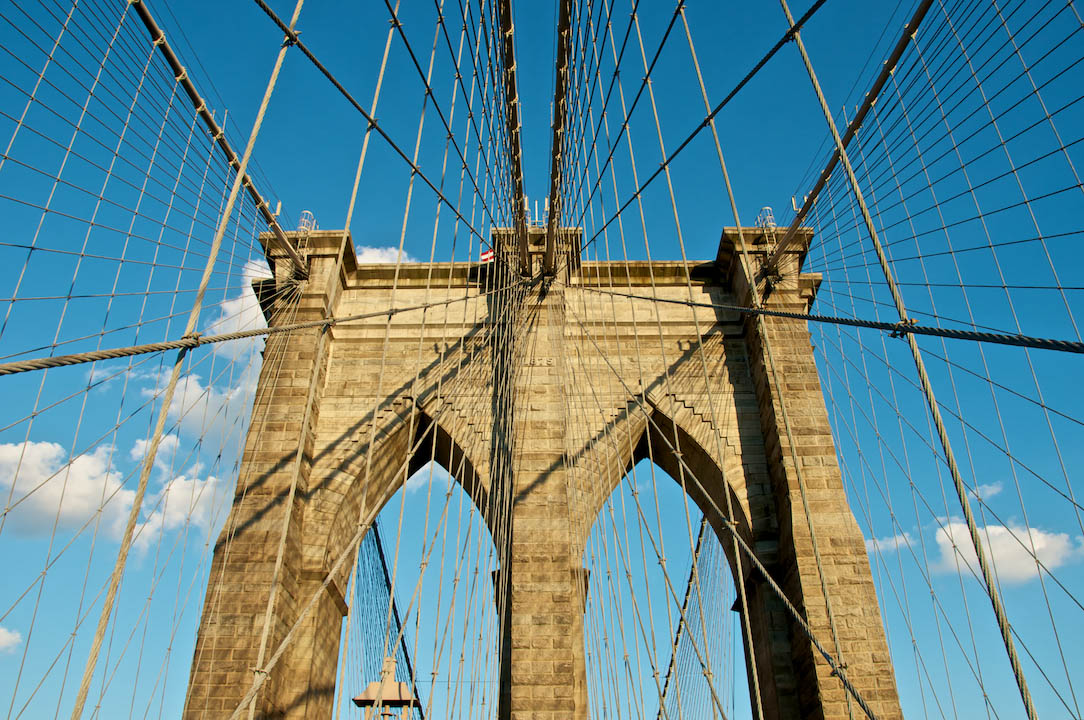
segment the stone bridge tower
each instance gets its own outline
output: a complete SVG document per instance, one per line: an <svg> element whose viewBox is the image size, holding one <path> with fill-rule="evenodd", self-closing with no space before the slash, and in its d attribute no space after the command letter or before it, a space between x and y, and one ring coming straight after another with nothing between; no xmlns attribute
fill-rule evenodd
<svg viewBox="0 0 1084 720"><path fill-rule="evenodd" d="M228 717L292 627L292 639L256 698L256 718L331 718L348 563L335 570L357 533L405 480L433 456L461 484L486 518L498 547L497 601L502 630L499 718L589 718L583 634L583 603L589 579L581 564L586 537L606 498L633 463L649 455L699 504L722 543L748 607L748 631L766 719L849 717L843 688L760 574L735 554L725 515L825 645L841 655L848 676L880 718L900 718L894 679L863 540L844 493L805 322L766 317L820 551L821 581L781 412L757 323L737 312L605 295L615 293L718 304L749 304L749 292L734 249L735 232L726 230L716 259L690 268L674 262L587 263L502 296L485 269L465 264L359 265L343 232L318 231L298 239L308 254L309 278L295 285L284 261L260 288L269 324L361 315L368 317L333 327L270 335L231 516L216 547L186 702L185 718ZM806 312L820 277L800 273L810 234L785 258L767 307ZM613 382L592 387L590 402L567 395L588 390L569 379L606 376ZM275 298L293 295L290 316L278 312ZM445 301L449 303L390 315L383 311ZM316 606L298 626L301 608L316 595ZM762 244L751 250L755 262L764 255ZM515 310L495 318L494 305ZM835 639L826 608L834 611Z"/></svg>

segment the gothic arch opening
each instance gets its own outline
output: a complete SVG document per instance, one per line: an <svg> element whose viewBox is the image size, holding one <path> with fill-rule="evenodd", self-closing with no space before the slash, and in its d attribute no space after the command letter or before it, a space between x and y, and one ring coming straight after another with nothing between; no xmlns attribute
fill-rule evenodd
<svg viewBox="0 0 1084 720"><path fill-rule="evenodd" d="M494 660L499 634L492 578L497 566L497 554L484 517L466 491L440 462L427 461L389 498L361 545L348 598L349 614L344 618L340 639L340 666L335 700L346 717L357 711L350 699L362 694L370 683L380 680L386 657L394 658L394 680L406 683L422 709L404 717L467 717L478 704L495 705L499 666Z"/></svg>
<svg viewBox="0 0 1084 720"><path fill-rule="evenodd" d="M464 434L458 426L450 430L439 418L439 414L412 408L403 403L404 410L389 413L389 417L375 428L363 427L358 437L357 448L349 451L340 461L338 472L344 476L345 486L335 508L335 514L327 540L327 550L330 554L341 549L346 539L352 536L359 518L363 521L377 517L400 489L417 476L420 470L431 464L441 467L452 481L462 488L483 517L487 517L488 499L487 467L475 460L480 451L480 441L468 436L466 442L460 442L456 437Z"/></svg>
<svg viewBox="0 0 1084 720"><path fill-rule="evenodd" d="M749 519L746 468L756 462L746 464L742 456L728 450L728 440L724 439L708 449L690 433L682 423L656 406L633 452L633 463L639 463L646 460L652 462L679 486L705 517L725 549L733 569L737 571L736 558L732 555L733 539L723 523L729 521L747 542L752 540L753 533ZM696 420L697 425L704 426L705 432L710 425L701 420ZM742 450L760 451L759 447ZM729 472L724 472L721 466L726 466ZM718 458L719 451L723 453L723 458Z"/></svg>
<svg viewBox="0 0 1084 720"><path fill-rule="evenodd" d="M591 716L751 718L743 634L732 567L724 548L690 493L684 492L677 477L646 457L635 462L604 501L585 544L583 562L590 580L584 606L584 637Z"/></svg>
<svg viewBox="0 0 1084 720"><path fill-rule="evenodd" d="M603 474L601 489L588 509L583 561L590 579L585 605L585 642L592 715L610 712L646 717L701 716L752 717L744 636L731 533L723 524L730 519L747 541L752 536L741 491L747 486L745 477L725 477L716 458L679 423L657 406L650 406L649 416L635 406L628 415L635 424L623 459L614 465L625 470ZM741 461L735 463L739 473L744 473Z"/></svg>
<svg viewBox="0 0 1084 720"><path fill-rule="evenodd" d="M692 504L690 511L702 513L725 548L732 566L736 570L732 553L733 539L724 525L725 520L731 521L746 542L751 542L754 534L750 520L750 500L748 488L766 477L762 447L754 443L745 448L746 438L734 440L725 438L705 448L705 440L712 441L710 423L695 417L696 437L686 427L690 420L676 412L668 412L658 403L638 400L630 402L622 417L606 430L611 436L590 441L573 459L579 466L580 479L576 483L576 495L585 520L584 535L591 530L605 502L639 465L646 461L662 472L661 477L673 482Z"/></svg>
<svg viewBox="0 0 1084 720"><path fill-rule="evenodd" d="M436 648L437 629L425 629L425 645L434 655L421 658L413 673L401 668L420 690L426 682L427 695L450 647L460 648L464 637L482 637L477 627L464 636L463 626L486 621L493 636L493 585L479 568L496 561L485 515L485 467L479 470L471 446L457 440L456 429L442 426L438 413L427 414L406 398L392 398L349 428L327 427L316 444L312 466L286 550L292 568L283 601L276 605L275 626L284 630L299 620L301 604L313 597L314 604L293 631L295 635L280 664L289 683L269 694L272 704L282 710L310 717L330 717L334 706L351 701L346 693L381 677L360 665L360 657L373 657L378 669L386 656L393 657L409 650L402 631L413 622L415 636L430 618L439 618L447 630L443 638L444 656ZM361 615L350 611L360 594L357 557L364 554L366 576L394 589L367 621L353 622ZM375 577L373 524L385 526L384 569ZM472 556L434 557L434 546L472 550ZM468 575L439 573L457 559ZM488 661L497 642L492 636L478 656ZM416 542L428 542L429 551L415 558L410 550ZM345 641L352 627L357 634L352 651ZM389 598L406 593L395 607ZM436 574L451 587L432 580Z"/></svg>

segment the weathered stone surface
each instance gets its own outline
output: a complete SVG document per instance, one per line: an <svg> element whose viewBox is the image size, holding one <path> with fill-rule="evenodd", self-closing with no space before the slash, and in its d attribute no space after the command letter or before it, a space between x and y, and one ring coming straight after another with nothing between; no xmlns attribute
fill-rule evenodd
<svg viewBox="0 0 1084 720"><path fill-rule="evenodd" d="M729 304L748 303L747 290L727 234L716 262L695 266L691 279L681 263L584 263L571 276L534 283L498 323L492 307L510 297L487 293L489 269L457 265L357 266L349 241L337 272L342 232L316 232L305 239L310 271L289 314L269 299L289 295L285 271L261 290L270 323L356 315L455 299L453 303L268 338L263 372L230 519L216 547L193 666L185 717L228 717L291 627L295 636L257 697L256 717L330 718L346 579L341 570L320 590L338 558L350 553L352 536L415 470L432 459L446 467L476 503L497 542L501 568L494 578L501 633L499 718L585 718L589 716L583 613L589 578L583 567L584 545L604 501L632 464L648 456L679 483L713 526L745 593L753 651L747 660L762 695L765 718L847 718L844 690L779 599L735 546L728 519L832 654L840 653L850 679L882 719L900 717L893 675L862 537L846 501L811 348L802 321L766 318L771 358L757 323L733 311L616 297L612 293ZM788 256L767 306L804 312L819 278L799 273L801 252ZM801 470L812 522L805 516L795 458ZM315 595L315 611L298 624L300 610ZM777 395L771 359L784 394ZM784 402L795 449L783 421Z"/></svg>

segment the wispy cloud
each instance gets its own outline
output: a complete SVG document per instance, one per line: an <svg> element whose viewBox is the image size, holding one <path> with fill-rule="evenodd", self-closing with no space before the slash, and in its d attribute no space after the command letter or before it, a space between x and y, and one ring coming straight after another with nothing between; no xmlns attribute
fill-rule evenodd
<svg viewBox="0 0 1084 720"><path fill-rule="evenodd" d="M0 653L12 653L21 642L22 636L20 632L8 629L0 626Z"/></svg>
<svg viewBox="0 0 1084 720"><path fill-rule="evenodd" d="M1084 539L1067 534L1020 526L987 525L980 530L980 536L995 567L998 578L1005 583L1024 583L1038 576L1036 557L1050 571L1084 559ZM978 572L977 558L966 525L960 520L947 521L935 531L935 539L940 553L933 569L943 572L956 572L958 565L962 569L970 568ZM1033 546L1035 556L1031 553Z"/></svg>
<svg viewBox="0 0 1084 720"><path fill-rule="evenodd" d="M169 467L179 445L179 438L173 434L163 434L155 456L155 468L164 471ZM129 452L130 459L142 466L150 443L146 440L141 438L136 440Z"/></svg>
<svg viewBox="0 0 1084 720"><path fill-rule="evenodd" d="M206 530L214 516L214 508L221 503L224 484L217 478L211 475L204 479L195 476L201 469L196 465L188 475L179 475L164 483L156 493L148 498L145 508L146 518L139 526L136 544L138 548L145 549L167 532L184 527L196 527Z"/></svg>
<svg viewBox="0 0 1084 720"><path fill-rule="evenodd" d="M178 422L183 436L207 438L205 445L218 449L222 446L235 445L243 440L242 430L251 412L251 403L257 384L259 369L255 364L244 368L234 380L234 385L205 384L202 376L194 373L183 375L179 378L169 409L169 418ZM159 377L154 387L143 388L142 393L146 399L161 393L167 378Z"/></svg>
<svg viewBox="0 0 1084 720"><path fill-rule="evenodd" d="M5 499L10 495L13 507L6 513L6 527L18 533L31 536L50 534L55 522L59 529L77 529L96 513L100 512L102 525L114 537L120 537L134 496L134 491L121 488L122 476L112 466L114 451L112 445L100 445L91 451L69 460L67 452L59 443L27 441L23 443L0 443L0 487Z"/></svg>
<svg viewBox="0 0 1084 720"><path fill-rule="evenodd" d="M243 266L237 294L222 301L218 306L218 311L204 327L203 332L207 334L223 334L262 328L266 327L266 320L256 295L252 287L252 282L257 279L271 277L271 273L264 262L250 260ZM218 343L212 346L212 351L219 355L233 360L237 360L262 347L263 338L255 337Z"/></svg>
<svg viewBox="0 0 1084 720"><path fill-rule="evenodd" d="M97 514L105 535L115 541L122 536L134 499L134 488L148 443L140 438L126 455L133 464L126 488L122 484L124 477L113 464L126 456L108 444L69 460L65 449L59 444L48 441L0 444L0 491L6 504L10 495L10 505L3 518L5 531L29 538L49 536L55 526L63 532L76 532ZM175 475L170 471L172 455L179 442L176 435L164 435L155 463L158 491L149 490L142 511L143 519L138 526L137 547L145 548L163 533L187 526L208 529L215 518L214 508L222 505L227 484L215 476L202 477L203 466L197 461L182 474Z"/></svg>
<svg viewBox="0 0 1084 720"><path fill-rule="evenodd" d="M450 475L441 465L431 462L421 468L408 479L404 486L405 491L410 494L423 490L428 490L431 485L433 493L442 493L446 492L452 480Z"/></svg>
<svg viewBox="0 0 1084 720"><path fill-rule="evenodd" d="M999 481L988 484L980 484L970 491L971 496L984 501L988 500L1001 493L1003 489L1003 484Z"/></svg>
<svg viewBox="0 0 1084 720"><path fill-rule="evenodd" d="M913 541L911 534L905 531L904 533L878 538L868 539L864 542L868 553L872 553L876 552L885 553L897 551L902 547L910 545Z"/></svg>
<svg viewBox="0 0 1084 720"><path fill-rule="evenodd" d="M88 385L103 389L112 383L112 381L122 376L127 366L116 363L109 364L98 362L85 372L84 376Z"/></svg>

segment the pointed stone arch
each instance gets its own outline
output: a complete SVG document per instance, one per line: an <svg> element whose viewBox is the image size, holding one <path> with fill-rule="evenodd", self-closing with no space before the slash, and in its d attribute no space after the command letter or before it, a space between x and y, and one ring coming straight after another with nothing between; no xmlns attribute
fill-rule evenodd
<svg viewBox="0 0 1084 720"><path fill-rule="evenodd" d="M586 511L585 533L589 533L605 502L633 467L646 459L669 476L703 513L726 557L735 585L743 584L749 608L749 629L753 640L744 646L754 648L755 658L745 657L750 679L755 667L766 718L799 717L790 633L784 618L785 610L744 556L736 557L735 543L726 523L731 523L749 548L775 535L776 523L764 491L768 481L763 452L756 436L747 436L748 446L743 450L727 444L727 439L708 445L703 420L687 405L671 397L665 409L661 401L639 400L635 412L641 421L629 419L631 442L610 465L622 471L599 475L607 478L599 492L592 494L593 503Z"/></svg>
<svg viewBox="0 0 1084 720"><path fill-rule="evenodd" d="M476 459L478 447L464 448L462 424L441 422L455 417L449 407L434 401L422 410L408 396L388 397L360 419L344 428L325 417L316 430L307 470L299 483L287 534L281 588L272 616L271 651L294 624L294 637L260 699L259 717L330 717L333 705L342 618L348 613L347 587L352 562L348 556L360 524L366 528L409 477L430 461L442 466L463 489L489 524L487 464ZM266 593L260 585L247 585L249 577L265 583L281 531L282 476L290 463L278 462L278 471L266 473L266 489L280 488L271 498L260 500L241 495L235 502L231 521L218 545L231 552L217 552L200 637L204 644L224 639L250 647L261 631ZM224 687L222 654L212 651L198 655L193 666L190 696L199 700L201 691L210 694ZM214 707L229 712L252 678L238 672L229 697ZM313 596L317 602L308 616L298 622L303 605ZM203 708L190 703L190 716L202 716ZM242 625L248 637L235 637Z"/></svg>
<svg viewBox="0 0 1084 720"><path fill-rule="evenodd" d="M393 399L375 423L363 425L355 434L357 440L346 454L327 467L317 463L312 470L323 495L313 495L305 511L305 579L311 593L331 574L337 558L350 551L360 525L368 527L413 474L431 461L441 466L469 497L488 525L488 485L471 453L455 438L462 434L442 423L442 412L431 413L416 407L409 397ZM295 682L308 677L307 683L297 683L297 688L334 687L342 619L348 612L346 593L350 563L345 563L328 586L329 599L300 627L303 639L296 641L286 657L287 671ZM310 698L305 711L315 718L330 714L332 697Z"/></svg>
<svg viewBox="0 0 1084 720"><path fill-rule="evenodd" d="M818 580L804 517L791 475L793 470L781 453L782 428L777 417L777 402L758 375L764 371L756 356L750 357L746 346L729 346L730 359L714 358L719 365L729 365L728 386L719 385L717 395L664 392L665 385L629 401L624 409L610 411L595 436L572 457L581 467L580 480L582 547L605 501L634 465L648 459L674 480L705 515L728 561L735 584L743 589L748 609L748 627L742 627L751 695L754 673L759 687L765 719L813 717L823 708L846 702L836 679L823 677L826 666L801 628L795 623L785 604L744 552L736 550L727 519L772 578L787 594L787 600L809 618L821 643L833 643L824 616L823 596L814 593ZM852 519L838 524L842 535L831 542L861 537ZM836 612L849 615L864 611L869 601L841 608L848 598L836 598ZM817 491L839 502L843 488L837 483L818 486ZM849 655L875 645L880 638L872 637L869 646L848 642L845 646ZM852 573L864 584L868 579L851 565L840 576L850 583ZM834 449L818 445L817 453L832 456ZM608 437L616 434L627 439L616 443ZM670 371L682 372L680 361Z"/></svg>
<svg viewBox="0 0 1084 720"><path fill-rule="evenodd" d="M729 507L733 509L733 520L745 537L752 539L751 513L764 514L755 495L768 480L765 465L755 441L743 452L735 446L733 438L721 437L719 443L707 443L708 435L716 433L710 424L679 402L669 402L667 409L660 400L635 398L599 433L599 439L590 441L572 458L585 472L590 471L591 482L579 489L582 512L586 522L582 524L584 538L606 500L633 466L643 460L651 460L680 485L684 476L690 477L686 491L701 510L717 525ZM749 491L751 486L755 490L751 500ZM679 452L684 462L678 462Z"/></svg>
<svg viewBox="0 0 1084 720"><path fill-rule="evenodd" d="M322 541L317 538L317 544L323 546L327 558L333 561L356 532L359 520L367 524L380 513L390 498L403 487L406 481L430 461L442 467L465 492L486 521L492 537L493 530L489 510L489 481L478 469L485 471L485 464L478 463L455 437L458 433L424 410L406 409L392 415L373 435L372 441L366 440L344 460L337 471L349 479L336 505L335 514Z"/></svg>

